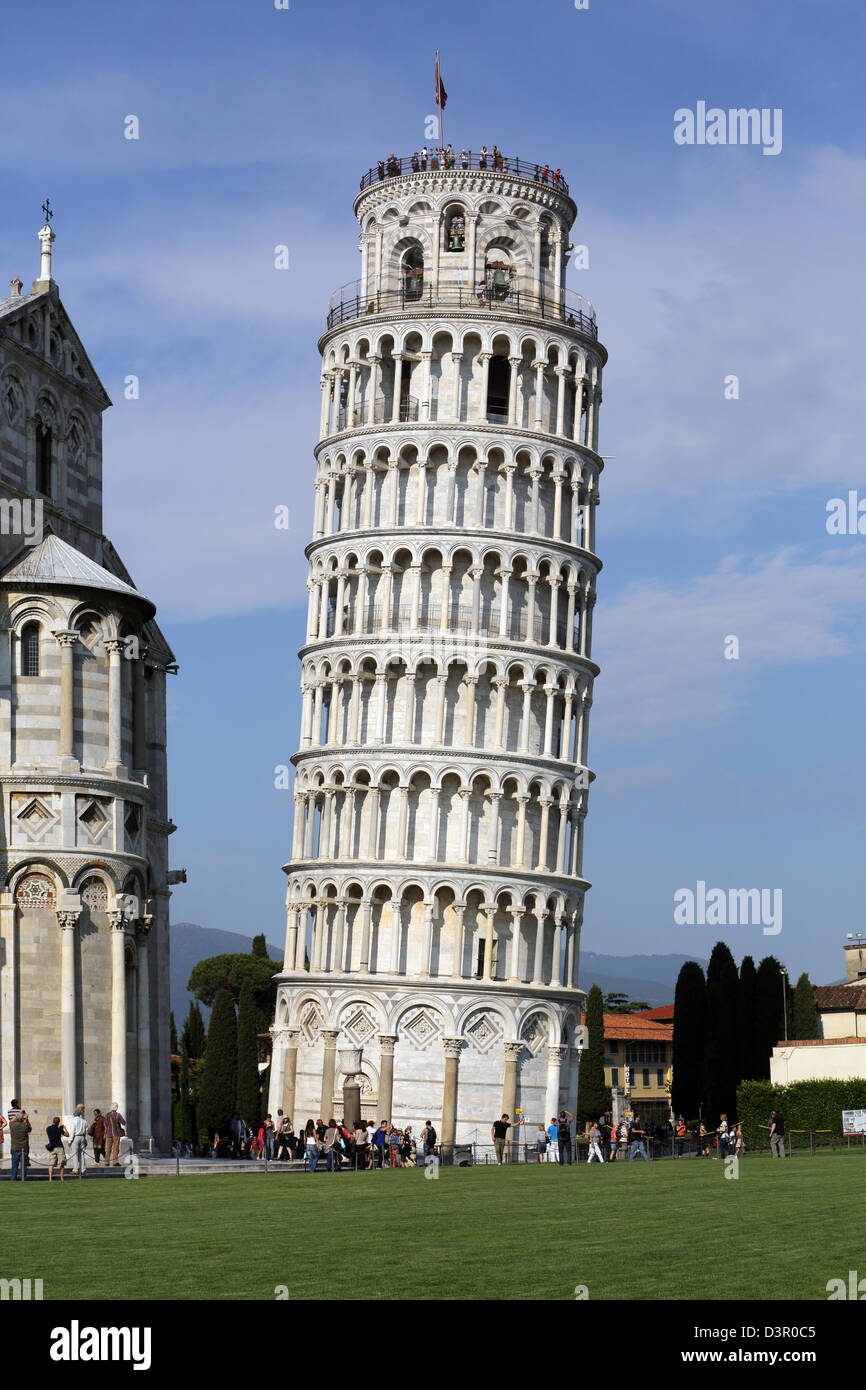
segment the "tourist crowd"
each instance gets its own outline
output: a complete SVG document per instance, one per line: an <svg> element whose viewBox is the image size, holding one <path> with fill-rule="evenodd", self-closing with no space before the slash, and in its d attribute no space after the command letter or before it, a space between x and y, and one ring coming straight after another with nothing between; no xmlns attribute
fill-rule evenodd
<svg viewBox="0 0 866 1390"><path fill-rule="evenodd" d="M119 1149L120 1140L124 1135L126 1122L115 1102L105 1114L98 1108L94 1109L91 1124L87 1124L84 1104L77 1104L69 1128L57 1114L46 1127L46 1149L49 1182L53 1180L56 1172L62 1182L65 1178L65 1171L71 1159L72 1170L80 1179L85 1173L85 1156L88 1138L92 1144L92 1161L97 1165L120 1167ZM0 1115L0 1147L4 1143L7 1130L10 1137L11 1180L25 1180L30 1160L30 1146L33 1129L28 1115L17 1098L13 1098L7 1116Z"/></svg>
<svg viewBox="0 0 866 1390"><path fill-rule="evenodd" d="M309 1119L300 1131L296 1131L290 1118L279 1109L275 1118L269 1113L259 1126L250 1126L240 1114L233 1114L227 1135L215 1135L211 1150L212 1158L249 1158L261 1160L290 1161L303 1160L312 1172L323 1162L328 1171L338 1171L344 1167L359 1169L414 1167L436 1152L437 1135L431 1121L426 1122L416 1139L410 1125L402 1129L383 1119L376 1127L361 1120L354 1128L332 1118L326 1123L321 1117L316 1121ZM183 1153L194 1157L193 1145L183 1147Z"/></svg>
<svg viewBox="0 0 866 1390"><path fill-rule="evenodd" d="M508 159L494 143L491 151L484 145L474 158L470 149L463 148L458 155L449 143L445 148L424 147L419 151L415 151L409 160L398 158L392 150L387 159L380 159L377 164L377 176L380 181L409 171L416 172L431 170L460 168L466 170L473 167L473 157L478 169L505 172L525 172L516 159ZM567 186L559 168L552 170L546 162L543 166L533 165L533 176L535 181L550 184L567 192Z"/></svg>

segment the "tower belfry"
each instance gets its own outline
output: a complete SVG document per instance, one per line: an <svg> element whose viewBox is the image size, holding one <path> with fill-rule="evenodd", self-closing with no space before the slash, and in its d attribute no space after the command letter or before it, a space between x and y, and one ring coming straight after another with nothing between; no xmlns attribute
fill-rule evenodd
<svg viewBox="0 0 866 1390"><path fill-rule="evenodd" d="M320 344L323 366L306 641L301 649L302 727L296 766L294 837L288 875L285 962L279 979L269 1106L303 1122L340 1113L345 1082L359 1083L364 1117L417 1127L432 1117L444 1145L489 1135L490 1121L504 1111L546 1124L563 1103L575 1111L581 992L576 988L584 892L582 846L588 791L588 719L596 667L590 656L596 583L595 514L602 461L596 446L604 351L591 304L564 286L575 204L559 171L492 151L385 160L365 175L353 206L361 228L361 278L332 295Z"/></svg>

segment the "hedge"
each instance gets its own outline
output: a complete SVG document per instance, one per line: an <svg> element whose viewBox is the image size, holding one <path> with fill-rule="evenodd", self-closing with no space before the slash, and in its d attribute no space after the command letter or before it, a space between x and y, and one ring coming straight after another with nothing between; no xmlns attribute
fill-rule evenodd
<svg viewBox="0 0 866 1390"><path fill-rule="evenodd" d="M737 1090L737 1118L742 1125L746 1142L754 1147L766 1142L771 1113L776 1108L780 1109L787 1130L842 1131L842 1110L866 1109L866 1078L842 1079L827 1078L797 1082L786 1086L777 1086L768 1080L741 1082Z"/></svg>

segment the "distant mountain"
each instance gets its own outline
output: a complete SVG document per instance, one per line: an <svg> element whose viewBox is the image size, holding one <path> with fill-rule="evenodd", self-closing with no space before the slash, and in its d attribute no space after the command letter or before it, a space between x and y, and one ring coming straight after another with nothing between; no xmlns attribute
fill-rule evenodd
<svg viewBox="0 0 866 1390"><path fill-rule="evenodd" d="M587 990L595 983L606 993L621 992L636 1000L646 1000L651 1007L673 1003L677 976L685 961L694 960L705 970L709 962L700 958L675 954L617 956L581 951L579 977L580 988Z"/></svg>
<svg viewBox="0 0 866 1390"><path fill-rule="evenodd" d="M250 952L252 948L252 936L203 927L189 922L180 922L171 924L170 997L177 1028L180 1033L193 997L187 990L186 986L193 967L201 960L215 955ZM267 942L268 955L273 959L282 960L283 948ZM202 1007L207 1020L210 1011Z"/></svg>

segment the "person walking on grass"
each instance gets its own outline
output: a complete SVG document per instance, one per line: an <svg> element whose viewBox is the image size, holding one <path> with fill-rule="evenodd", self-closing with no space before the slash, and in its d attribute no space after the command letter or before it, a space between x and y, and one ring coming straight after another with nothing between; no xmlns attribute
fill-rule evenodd
<svg viewBox="0 0 866 1390"><path fill-rule="evenodd" d="M629 1133L630 1145L629 1162L634 1161L639 1154L646 1162L648 1158L644 1142L646 1133L642 1125L641 1118L636 1112Z"/></svg>
<svg viewBox="0 0 866 1390"><path fill-rule="evenodd" d="M84 1173L87 1128L85 1118L85 1106L80 1102L75 1109L69 1133L73 1170L81 1178Z"/></svg>
<svg viewBox="0 0 866 1390"><path fill-rule="evenodd" d="M589 1133L589 1151L587 1161L590 1164L595 1158L600 1164L604 1162L600 1141L601 1136L599 1126L597 1120L593 1120Z"/></svg>
<svg viewBox="0 0 866 1390"><path fill-rule="evenodd" d="M48 1176L49 1182L53 1181L55 1167L59 1167L60 1181L64 1182L67 1159L63 1142L63 1137L69 1137L68 1130L61 1122L60 1116L54 1116L52 1123L48 1126L46 1131L48 1155Z"/></svg>
<svg viewBox="0 0 866 1390"><path fill-rule="evenodd" d="M313 1119L308 1119L305 1130L305 1148L310 1171L315 1173L319 1155L319 1141Z"/></svg>
<svg viewBox="0 0 866 1390"><path fill-rule="evenodd" d="M119 1166L119 1147L120 1139L123 1135L126 1123L118 1108L118 1103L114 1101L105 1118L106 1162L106 1166Z"/></svg>
<svg viewBox="0 0 866 1390"><path fill-rule="evenodd" d="M785 1148L785 1128L784 1119L779 1109L774 1109L771 1117L770 1130L770 1140L771 1152L774 1157L782 1158L786 1157Z"/></svg>
<svg viewBox="0 0 866 1390"><path fill-rule="evenodd" d="M554 1163L558 1162L558 1124L555 1115L551 1120L547 1128L547 1132L549 1143L547 1153L547 1161Z"/></svg>

